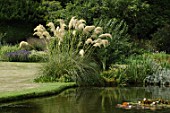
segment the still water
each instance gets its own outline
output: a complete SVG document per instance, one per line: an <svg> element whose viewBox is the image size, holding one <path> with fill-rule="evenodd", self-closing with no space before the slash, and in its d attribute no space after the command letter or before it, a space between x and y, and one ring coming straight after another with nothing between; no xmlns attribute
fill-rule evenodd
<svg viewBox="0 0 170 113"><path fill-rule="evenodd" d="M122 88L115 88L111 87L109 88L81 88L69 89L56 96L28 100L7 104L1 104L0 107L0 113L170 113L170 109L151 110L133 109L127 110L119 108L116 107L116 105L125 101L137 101L142 99L146 97L147 98L152 98L150 99L159 98L166 99L170 100L170 88L149 87L144 88L140 87Z"/></svg>

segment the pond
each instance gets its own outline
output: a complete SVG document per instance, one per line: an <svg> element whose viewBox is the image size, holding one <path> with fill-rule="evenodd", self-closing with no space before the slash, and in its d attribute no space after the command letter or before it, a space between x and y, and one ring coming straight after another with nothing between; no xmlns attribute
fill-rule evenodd
<svg viewBox="0 0 170 113"><path fill-rule="evenodd" d="M125 109L117 108L116 105L125 101L137 101L142 99L146 97L147 98L155 99L159 98L166 99L170 100L170 88L149 87L138 87L122 88L118 88L111 87L107 88L79 88L69 89L65 91L58 95L44 98L41 98L28 100L7 104L0 105L0 113L170 113L170 109L166 108L166 109L153 110L135 109Z"/></svg>

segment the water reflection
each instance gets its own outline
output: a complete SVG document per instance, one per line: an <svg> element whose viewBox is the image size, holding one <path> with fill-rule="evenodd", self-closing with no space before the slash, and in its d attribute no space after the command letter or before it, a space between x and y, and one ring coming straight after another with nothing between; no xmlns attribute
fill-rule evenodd
<svg viewBox="0 0 170 113"><path fill-rule="evenodd" d="M0 113L126 113L157 113L170 113L170 109L158 110L159 111L143 110L127 110L121 109L114 107L119 103L121 103L125 101L137 101L142 99L145 97L153 99L154 98L158 98L169 99L170 101L170 88L149 87L145 88L134 87L128 88L116 88L110 87L112 88L82 88L70 89L65 91L59 95L51 97L38 99L34 99L15 103L10 104L7 106L0 107Z"/></svg>

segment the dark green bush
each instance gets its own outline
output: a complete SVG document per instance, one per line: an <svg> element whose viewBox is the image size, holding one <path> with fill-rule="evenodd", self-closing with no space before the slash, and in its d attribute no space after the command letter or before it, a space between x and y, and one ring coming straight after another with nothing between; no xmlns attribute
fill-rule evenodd
<svg viewBox="0 0 170 113"><path fill-rule="evenodd" d="M44 62L48 61L48 56L47 52L41 51L37 51L33 50L32 52L31 50L31 54L29 54L28 58L28 62Z"/></svg>
<svg viewBox="0 0 170 113"><path fill-rule="evenodd" d="M40 12L37 8L40 4L40 0L4 0L6 1L0 0L0 20L3 21L14 21L16 20L28 22L34 22L38 21Z"/></svg>
<svg viewBox="0 0 170 113"><path fill-rule="evenodd" d="M3 38L4 43L16 44L16 43L26 39L32 36L33 28L34 28L34 24L41 22L42 22L42 18L43 14L42 10L38 9L41 4L41 1L39 0L4 0L6 1L0 0L0 29L1 33L5 33L6 34Z"/></svg>
<svg viewBox="0 0 170 113"><path fill-rule="evenodd" d="M3 38L2 37L3 44L6 43L15 44L21 41L25 40L30 37L32 37L33 30L34 26L33 28L34 25L31 23L19 21L15 21L5 22L1 21L0 24L0 29L1 33L5 34Z"/></svg>
<svg viewBox="0 0 170 113"><path fill-rule="evenodd" d="M30 43L31 48L34 50L40 51L44 51L48 48L46 48L46 43L44 39L34 38L28 38L27 41L29 45Z"/></svg>
<svg viewBox="0 0 170 113"><path fill-rule="evenodd" d="M152 42L153 40L153 42L157 48L158 51L164 51L168 53L170 53L170 45L169 47L170 43L170 25L165 25L164 27L160 29L155 33L151 36L153 36Z"/></svg>
<svg viewBox="0 0 170 113"><path fill-rule="evenodd" d="M126 60L126 64L124 65L120 65L114 64L110 66L109 70L102 72L102 76L108 79L114 79L118 84L123 85L134 85L139 86L137 85L142 85L144 80L148 75L152 75L158 71L158 70L162 69L161 64L158 63L154 61L155 60L147 56L143 55L139 55L137 56L132 56L127 59Z"/></svg>
<svg viewBox="0 0 170 113"><path fill-rule="evenodd" d="M132 52L133 51L132 42L131 44L129 36L127 32L128 28L124 21L120 21L116 19L103 19L99 21L96 21L96 25L99 26L103 27L105 33L106 32L112 34L112 39L110 41L110 45L108 47L104 48L100 48L100 49L96 51L95 58L100 59L101 62L103 67L103 70L108 69L108 66L109 68L111 64L118 62L123 62L125 58L129 56Z"/></svg>

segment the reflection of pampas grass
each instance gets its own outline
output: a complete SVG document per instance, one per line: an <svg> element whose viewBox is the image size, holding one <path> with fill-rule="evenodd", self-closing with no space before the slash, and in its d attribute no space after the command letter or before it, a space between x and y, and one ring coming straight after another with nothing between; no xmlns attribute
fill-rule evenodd
<svg viewBox="0 0 170 113"><path fill-rule="evenodd" d="M112 35L108 33L103 34L99 35L99 38L104 38L108 37L112 39Z"/></svg>

